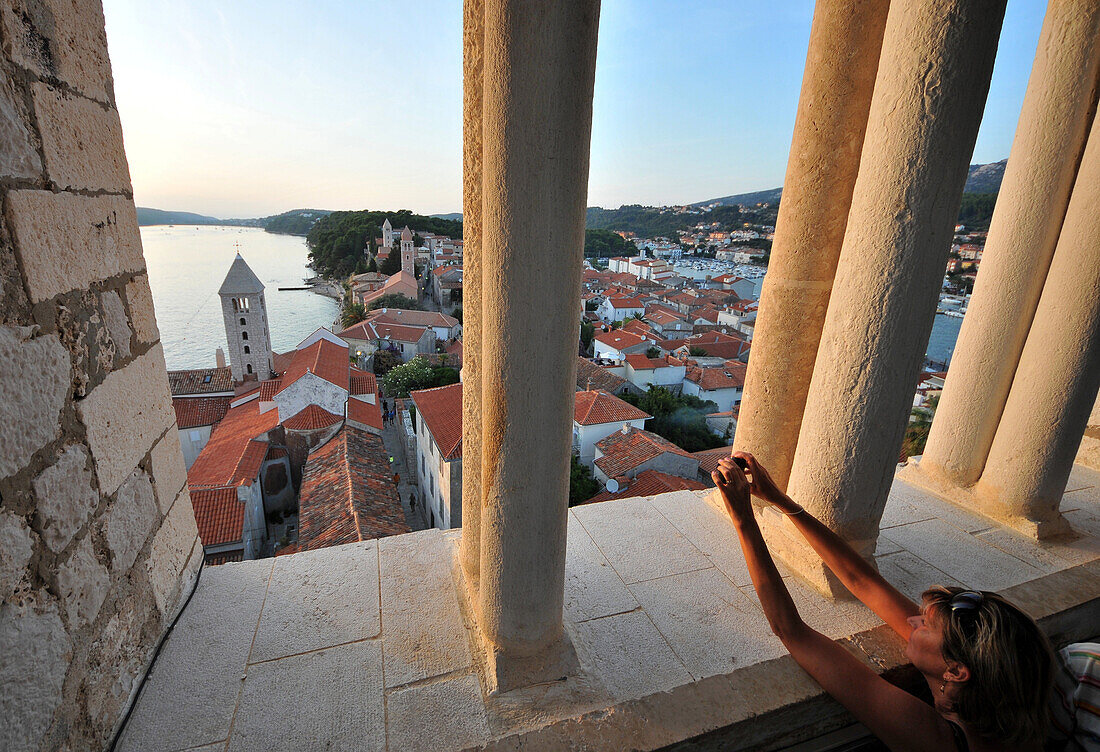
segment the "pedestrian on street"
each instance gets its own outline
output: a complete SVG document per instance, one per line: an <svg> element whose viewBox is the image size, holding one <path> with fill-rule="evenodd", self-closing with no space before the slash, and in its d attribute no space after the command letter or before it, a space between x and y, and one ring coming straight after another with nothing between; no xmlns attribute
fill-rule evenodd
<svg viewBox="0 0 1100 752"><path fill-rule="evenodd" d="M393 477L394 482L396 487L397 486L398 486L400 481L400 477L399 473L395 473Z"/></svg>

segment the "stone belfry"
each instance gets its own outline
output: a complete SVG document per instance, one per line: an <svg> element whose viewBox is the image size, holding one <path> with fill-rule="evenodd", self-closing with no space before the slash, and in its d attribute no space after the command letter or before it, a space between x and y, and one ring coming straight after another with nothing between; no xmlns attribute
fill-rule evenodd
<svg viewBox="0 0 1100 752"><path fill-rule="evenodd" d="M388 250L388 249L392 248L393 236L392 226L388 218L386 218L382 226L382 246Z"/></svg>
<svg viewBox="0 0 1100 752"><path fill-rule="evenodd" d="M231 371L234 380L239 381L251 376L262 380L270 377L273 371L273 360L264 294L264 286L238 252L219 290L226 333Z"/></svg>
<svg viewBox="0 0 1100 752"><path fill-rule="evenodd" d="M414 275L415 257L415 252L412 233L408 226L404 226L400 238L401 270Z"/></svg>

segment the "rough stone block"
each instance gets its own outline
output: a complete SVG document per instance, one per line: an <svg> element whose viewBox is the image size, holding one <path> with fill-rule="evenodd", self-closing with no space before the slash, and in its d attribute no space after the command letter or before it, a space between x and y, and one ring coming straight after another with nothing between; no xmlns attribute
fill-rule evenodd
<svg viewBox="0 0 1100 752"><path fill-rule="evenodd" d="M15 63L43 77L56 78L87 95L104 102L111 102L112 79L101 2L97 0L15 0L4 4L2 15L5 40L9 55Z"/></svg>
<svg viewBox="0 0 1100 752"><path fill-rule="evenodd" d="M64 607L70 630L75 631L95 620L109 589L110 579L107 571L96 558L90 534L76 548L70 557L58 570L57 580L60 597Z"/></svg>
<svg viewBox="0 0 1100 752"><path fill-rule="evenodd" d="M152 638L143 637L143 628L152 610L152 605L141 599L131 607L112 614L101 629L92 635L86 664L88 668L82 692L87 699L88 712L93 721L109 729L120 716L120 710L131 694L153 648Z"/></svg>
<svg viewBox="0 0 1100 752"><path fill-rule="evenodd" d="M83 288L116 275L142 271L145 267L134 205L131 200L117 196L90 197L64 193L30 190L9 192L7 218L26 277L28 292L33 302L51 299L59 294Z"/></svg>
<svg viewBox="0 0 1100 752"><path fill-rule="evenodd" d="M366 541L276 558L269 592L252 650L252 661L262 661L377 636L380 631L378 545L376 541Z"/></svg>
<svg viewBox="0 0 1100 752"><path fill-rule="evenodd" d="M62 688L71 655L71 644L53 603L41 612L5 604L0 607L0 684L4 689L0 694L0 748L8 752L29 752L40 748L43 736L50 726L54 713L62 699Z"/></svg>
<svg viewBox="0 0 1100 752"><path fill-rule="evenodd" d="M9 325L22 326L31 323L31 305L24 286L23 276L20 272L13 243L2 213L0 211L0 325Z"/></svg>
<svg viewBox="0 0 1100 752"><path fill-rule="evenodd" d="M0 85L0 177L11 178L30 178L38 176L41 172L41 162L31 130L27 126L23 107L18 103L12 81L6 77Z"/></svg>
<svg viewBox="0 0 1100 752"><path fill-rule="evenodd" d="M32 556L34 544L32 533L23 520L10 512L2 511L0 515L0 602L6 601L22 584L26 566Z"/></svg>
<svg viewBox="0 0 1100 752"><path fill-rule="evenodd" d="M70 371L69 356L56 336L51 335L28 339L31 330L0 326L0 426L0 478L5 478L22 469L35 453L59 434L59 416L67 395Z"/></svg>
<svg viewBox="0 0 1100 752"><path fill-rule="evenodd" d="M134 472L120 487L113 503L105 517L105 533L112 556L111 568L114 573L125 573L132 567L138 553L144 545L156 522L158 514L151 482L145 473L139 470Z"/></svg>
<svg viewBox="0 0 1100 752"><path fill-rule="evenodd" d="M228 747L229 751L325 749L386 750L385 717L383 698L381 645L376 641L366 641L282 659L249 667Z"/></svg>
<svg viewBox="0 0 1100 752"><path fill-rule="evenodd" d="M154 538L146 565L154 596L161 613L167 617L177 608L184 577L184 570L198 538L198 533L193 510L188 493L185 489L179 495Z"/></svg>
<svg viewBox="0 0 1100 752"><path fill-rule="evenodd" d="M186 484L186 469L179 440L178 430L169 430L151 451L152 471L159 506L162 513L166 513Z"/></svg>
<svg viewBox="0 0 1100 752"><path fill-rule="evenodd" d="M477 676L465 675L443 681L406 688L392 693L387 700L387 724L389 748L393 750L428 750L442 747L439 731L446 728L446 747L453 749L465 749L483 744L491 737Z"/></svg>
<svg viewBox="0 0 1100 752"><path fill-rule="evenodd" d="M121 124L117 111L92 100L70 94L42 83L32 84L32 95L45 159L47 176L62 189L83 190L104 190L117 193L131 192L131 182L124 150Z"/></svg>
<svg viewBox="0 0 1100 752"><path fill-rule="evenodd" d="M451 560L453 548L436 530L385 538L379 541L381 581L382 635L384 646L386 687L390 688L456 671L471 665L468 637L459 608L456 591L449 568L443 564Z"/></svg>
<svg viewBox="0 0 1100 752"><path fill-rule="evenodd" d="M122 369L111 373L81 401L77 403L78 413L87 430L87 438L96 466L101 492L105 495L112 494L129 475L165 430L174 425L174 414L172 410L162 349L159 344Z"/></svg>
<svg viewBox="0 0 1100 752"><path fill-rule="evenodd" d="M159 333L150 286L147 274L136 275L126 286L126 295L129 306L134 333L139 341L146 343L156 342L159 338Z"/></svg>
<svg viewBox="0 0 1100 752"><path fill-rule="evenodd" d="M107 291L101 295L101 299L106 321L106 325L112 340L119 354L124 358L129 358L131 353L131 344L132 332L130 328L122 301L118 293L114 291Z"/></svg>
<svg viewBox="0 0 1100 752"><path fill-rule="evenodd" d="M101 498L93 487L88 453L84 445L72 445L65 450L54 464L47 468L34 479L33 486L37 499L37 510L41 520L41 534L47 545L55 552L61 552L94 511Z"/></svg>
<svg viewBox="0 0 1100 752"><path fill-rule="evenodd" d="M174 749L184 749L227 739L257 622L264 600L273 559L205 567L195 594L165 644L118 746L119 752L141 752L164 747L164 739L172 739ZM285 704L272 703L271 712L285 712ZM326 676L323 683L330 687L330 677Z"/></svg>

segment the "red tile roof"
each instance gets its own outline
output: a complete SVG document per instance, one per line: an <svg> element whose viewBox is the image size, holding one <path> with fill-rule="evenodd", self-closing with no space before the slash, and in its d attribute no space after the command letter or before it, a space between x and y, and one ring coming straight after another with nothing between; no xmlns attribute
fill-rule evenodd
<svg viewBox="0 0 1100 752"><path fill-rule="evenodd" d="M691 455L699 460L701 472L708 476L717 469L719 460L730 457L733 450L732 446L725 446L712 449L695 452Z"/></svg>
<svg viewBox="0 0 1100 752"><path fill-rule="evenodd" d="M381 408L378 403L372 404L363 400L351 398L347 401L348 420L372 427L381 431L383 428L383 422L381 412Z"/></svg>
<svg viewBox="0 0 1100 752"><path fill-rule="evenodd" d="M657 335L653 328L642 320L634 318L632 318L622 326L620 331L629 332L647 338L656 338Z"/></svg>
<svg viewBox="0 0 1100 752"><path fill-rule="evenodd" d="M744 386L747 369L746 365L737 361L729 360L723 366L711 368L688 367L685 378L699 385L700 389L707 391L726 388L738 388Z"/></svg>
<svg viewBox="0 0 1100 752"><path fill-rule="evenodd" d="M630 428L628 432L617 431L595 445L603 455L595 460L595 465L609 478L625 475L643 463L666 453L672 453L684 456L690 456L686 451L657 435L641 429Z"/></svg>
<svg viewBox="0 0 1100 752"><path fill-rule="evenodd" d="M633 297L615 297L609 299L611 306L617 309L626 309L635 308L644 309L644 303L640 299Z"/></svg>
<svg viewBox="0 0 1100 752"><path fill-rule="evenodd" d="M342 421L344 416L333 414L315 404L311 404L281 423L284 427L291 430L314 430L334 425Z"/></svg>
<svg viewBox="0 0 1100 752"><path fill-rule="evenodd" d="M310 453L304 468L299 503L299 550L304 551L409 532L404 513L394 484L381 438L346 425L332 439Z"/></svg>
<svg viewBox="0 0 1100 752"><path fill-rule="evenodd" d="M191 490L190 495L200 539L204 547L213 546L242 541L245 506L238 498L235 486L216 488Z"/></svg>
<svg viewBox="0 0 1100 752"><path fill-rule="evenodd" d="M296 350L292 350L285 353L273 353L273 368L277 374L282 374L286 371L294 357Z"/></svg>
<svg viewBox="0 0 1100 752"><path fill-rule="evenodd" d="M347 346L339 345L327 339L321 339L309 346L297 351L281 381L280 392L309 372L345 390L349 389L349 378L350 366Z"/></svg>
<svg viewBox="0 0 1100 752"><path fill-rule="evenodd" d="M260 383L259 398L262 401L273 401L275 396L282 388L282 379L271 379Z"/></svg>
<svg viewBox="0 0 1100 752"><path fill-rule="evenodd" d="M173 406L176 416L177 428L182 429L214 425L222 419L228 409L233 398L229 396L219 397L173 397Z"/></svg>
<svg viewBox="0 0 1100 752"><path fill-rule="evenodd" d="M646 319L662 327L676 323L681 323L685 321L682 315L675 315L660 309L648 311L645 315Z"/></svg>
<svg viewBox="0 0 1100 752"><path fill-rule="evenodd" d="M418 342L429 327L425 326L413 326L380 322L363 321L338 333L341 338L369 341L386 340L414 343Z"/></svg>
<svg viewBox="0 0 1100 752"><path fill-rule="evenodd" d="M416 406L418 416L423 419L429 431L436 442L444 459L449 460L461 457L462 421L462 382L456 384L411 392L410 397Z"/></svg>
<svg viewBox="0 0 1100 752"><path fill-rule="evenodd" d="M705 490L708 486L696 480L683 478L667 474L650 468L640 473L632 480L625 480L626 487L613 494L605 490L589 499L586 503L594 503L611 500L644 496L649 496L681 490Z"/></svg>
<svg viewBox="0 0 1100 752"><path fill-rule="evenodd" d="M636 420L650 419L652 416L638 408L604 391L598 390L577 392L575 397L574 421L581 425L596 425L610 423L619 423Z"/></svg>
<svg viewBox="0 0 1100 752"><path fill-rule="evenodd" d="M207 488L234 485L252 480L258 472L268 445L262 441L252 441L275 428L278 423L278 410L271 409L264 413L259 413L259 400L254 399L237 407L230 408L211 434L210 439L198 456L188 473L188 482L191 488Z"/></svg>
<svg viewBox="0 0 1100 752"><path fill-rule="evenodd" d="M420 311L392 308L386 309L376 309L367 313L365 320L377 323L393 324L420 327L452 327L460 325L457 319L437 311Z"/></svg>
<svg viewBox="0 0 1100 752"><path fill-rule="evenodd" d="M631 332L625 332L621 330L616 330L609 332L598 332L595 336L596 340L614 349L619 350L640 345L646 342L646 338L640 336Z"/></svg>
<svg viewBox="0 0 1100 752"><path fill-rule="evenodd" d="M171 393L175 395L184 395L223 392L232 392L234 388L230 368L214 368L168 371L168 375Z"/></svg>
<svg viewBox="0 0 1100 752"><path fill-rule="evenodd" d="M631 367L634 371L649 370L670 367L677 367L683 365L682 361L672 356L666 356L658 358L650 358L645 354L629 354L625 356L625 360Z"/></svg>
<svg viewBox="0 0 1100 752"><path fill-rule="evenodd" d="M599 366L584 358L577 356L577 390L601 389L610 393L618 393L625 388L629 389L632 385L628 381L606 369Z"/></svg>
<svg viewBox="0 0 1100 752"><path fill-rule="evenodd" d="M299 543L295 542L284 546L275 551L275 556L287 555L297 553L299 549Z"/></svg>
<svg viewBox="0 0 1100 752"><path fill-rule="evenodd" d="M374 374L366 372L360 372L356 373L353 371L350 384L350 395L376 394L378 391L377 380Z"/></svg>

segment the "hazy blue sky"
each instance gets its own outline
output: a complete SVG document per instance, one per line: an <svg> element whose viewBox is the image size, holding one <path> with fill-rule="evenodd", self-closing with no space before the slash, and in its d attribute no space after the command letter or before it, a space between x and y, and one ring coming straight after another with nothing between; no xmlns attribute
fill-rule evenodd
<svg viewBox="0 0 1100 752"><path fill-rule="evenodd" d="M461 209L461 2L457 0L266 1L222 0L103 0L116 90L138 204L224 216L257 216L299 207L409 209L430 214ZM623 203L676 204L781 185L800 88L813 5L809 0L603 0L597 65L589 204L616 207ZM1009 0L991 91L973 162L997 161L1008 155L1045 7L1041 0Z"/></svg>

